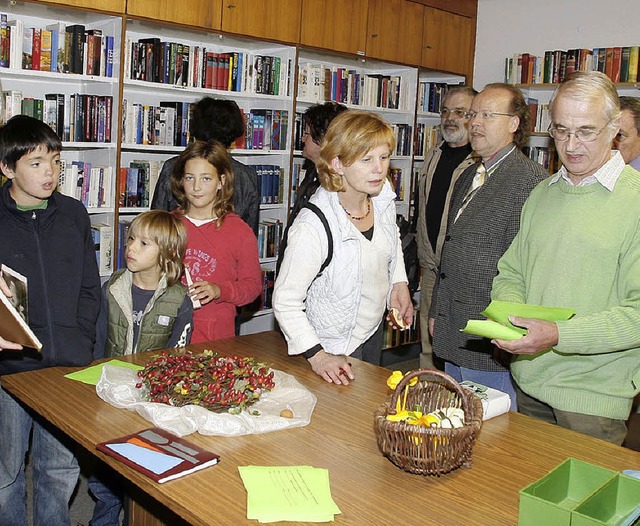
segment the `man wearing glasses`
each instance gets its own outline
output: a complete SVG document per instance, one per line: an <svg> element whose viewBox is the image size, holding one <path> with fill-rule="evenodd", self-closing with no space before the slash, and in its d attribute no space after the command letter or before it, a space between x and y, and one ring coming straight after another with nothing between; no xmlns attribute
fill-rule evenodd
<svg viewBox="0 0 640 526"><path fill-rule="evenodd" d="M640 391L640 178L633 168L626 166L621 154L611 150L611 142L619 131L620 107L616 88L604 74L596 72L576 72L561 83L552 97L550 134L554 139L563 166L556 175L540 184L533 192L523 208L520 231L498 265L499 274L493 281L492 297L499 300L576 309L576 316L566 321L551 322L513 317L511 322L527 329L527 335L514 341L495 340L497 346L514 355L511 367L518 389L519 412L618 444L623 442L633 399Z"/></svg>
<svg viewBox="0 0 640 526"><path fill-rule="evenodd" d="M480 313L489 304L492 281L497 272L497 262L508 247L519 228L519 219L522 206L530 192L547 174L542 166L527 158L520 150L529 132L530 112L519 89L507 84L490 84L474 98L467 116L471 146L481 158L481 162L466 169L455 186L448 218L449 224L442 251L441 263L429 314L434 354L445 361L445 371L459 381L470 380L509 393L515 410L515 392L511 381L508 364L503 362L500 356L494 356L495 347L489 340L459 332L469 319L484 319Z"/></svg>
<svg viewBox="0 0 640 526"><path fill-rule="evenodd" d="M471 86L457 86L449 89L442 103L441 116L441 134L444 141L428 150L420 175L416 206L418 214L417 232L418 252L421 268L420 299L420 319L422 339L422 350L420 361L420 368L434 368L431 340L428 328L428 315L442 248L448 224L447 217L454 186L464 170L476 162L469 141L466 115L470 108L472 99L477 93Z"/></svg>

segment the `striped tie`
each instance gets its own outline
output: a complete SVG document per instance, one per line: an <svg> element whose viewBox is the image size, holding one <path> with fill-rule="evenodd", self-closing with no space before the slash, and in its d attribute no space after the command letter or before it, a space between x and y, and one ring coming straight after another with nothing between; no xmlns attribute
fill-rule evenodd
<svg viewBox="0 0 640 526"><path fill-rule="evenodd" d="M475 175L472 181L471 185L464 198L461 206L455 218L454 222L457 221L461 214L475 195L481 186L486 182L487 176L487 172L485 167L483 163L480 163L477 168Z"/></svg>

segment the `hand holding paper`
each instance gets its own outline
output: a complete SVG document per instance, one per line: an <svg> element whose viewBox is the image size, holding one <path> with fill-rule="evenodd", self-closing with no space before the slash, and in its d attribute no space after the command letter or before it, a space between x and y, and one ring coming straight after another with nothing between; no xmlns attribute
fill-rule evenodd
<svg viewBox="0 0 640 526"><path fill-rule="evenodd" d="M541 328L533 320L523 321L522 318L540 320L551 322L568 319L575 314L574 309L549 307L498 301L494 300L481 314L490 319L484 320L469 320L461 332L476 335L505 342L522 339L531 327L524 327L530 325L535 328ZM514 351L499 345L503 349L510 352ZM513 324L510 320L516 321L517 325ZM518 317L517 321L513 317Z"/></svg>

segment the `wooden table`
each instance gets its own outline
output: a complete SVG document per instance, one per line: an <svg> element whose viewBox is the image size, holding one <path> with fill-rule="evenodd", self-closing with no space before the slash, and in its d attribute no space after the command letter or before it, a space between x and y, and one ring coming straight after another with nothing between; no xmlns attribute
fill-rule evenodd
<svg viewBox="0 0 640 526"><path fill-rule="evenodd" d="M389 394L386 382L389 370L353 360L356 378L349 386L338 386L327 383L311 371L304 359L287 357L284 341L278 333L270 332L219 341L206 345L192 345L193 349L211 348L221 353L257 357L293 375L318 397L311 423L307 427L235 438L209 437L193 434L188 439L219 454L222 461L216 466L164 484L156 484L134 470L94 450L96 443L150 427L150 423L130 411L116 409L98 398L93 387L62 377L75 369L58 367L2 377L2 386L89 451L121 473L142 492L136 499L151 497L144 505L171 525L183 522L167 512L168 508L187 523L197 525L233 525L258 523L246 520L246 493L236 468L243 465L308 465L329 469L332 494L343 514L336 516L336 523L346 525L460 524L511 525L517 523L519 490L542 476L569 456L616 470L640 469L640 453L514 413L510 413L485 422L475 446L472 469L461 468L440 478L409 474L396 467L378 451L373 425L373 411ZM138 509L133 516L137 524L151 524ZM142 364L148 357L143 354L129 358Z"/></svg>

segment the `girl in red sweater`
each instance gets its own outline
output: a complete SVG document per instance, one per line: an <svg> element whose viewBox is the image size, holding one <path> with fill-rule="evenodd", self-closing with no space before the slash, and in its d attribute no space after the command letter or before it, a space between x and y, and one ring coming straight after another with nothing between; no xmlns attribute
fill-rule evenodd
<svg viewBox="0 0 640 526"><path fill-rule="evenodd" d="M257 240L252 230L233 210L232 202L234 183L234 176L227 151L223 145L214 141L195 141L186 148L176 162L172 176L172 190L180 206L175 212L185 224L188 238L184 261L193 281L189 288L191 298L200 302L201 307L194 310L194 329L191 342L195 343L235 336L236 308L252 302L262 291L262 280L257 248Z"/></svg>

